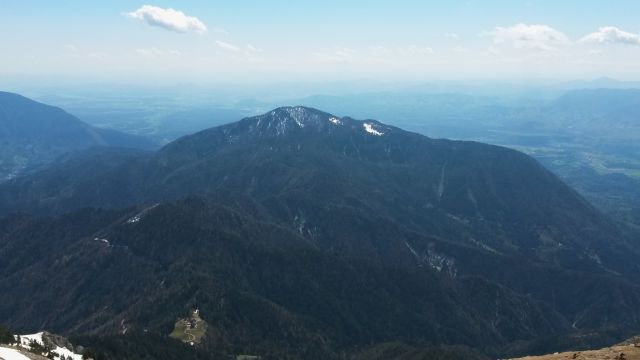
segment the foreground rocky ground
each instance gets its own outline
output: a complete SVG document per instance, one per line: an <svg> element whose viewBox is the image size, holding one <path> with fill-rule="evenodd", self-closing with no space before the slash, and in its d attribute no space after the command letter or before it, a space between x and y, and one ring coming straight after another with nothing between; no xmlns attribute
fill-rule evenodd
<svg viewBox="0 0 640 360"><path fill-rule="evenodd" d="M530 356L513 360L556 360L567 359L590 360L602 360L606 359L615 360L640 360L640 340L635 343L625 343L597 350L585 351L573 351L540 356Z"/></svg>

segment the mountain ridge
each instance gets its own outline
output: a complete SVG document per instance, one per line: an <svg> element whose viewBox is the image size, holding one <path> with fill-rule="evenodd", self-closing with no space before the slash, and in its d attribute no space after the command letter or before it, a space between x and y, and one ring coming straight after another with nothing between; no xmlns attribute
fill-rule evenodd
<svg viewBox="0 0 640 360"><path fill-rule="evenodd" d="M156 145L144 138L111 130L94 127L81 121L74 116L59 108L40 103L14 93L0 92L0 155L0 181L12 178L27 170L39 167L52 162L58 157L70 152L82 150L92 147L111 146L144 149L148 150L155 149Z"/></svg>
<svg viewBox="0 0 640 360"><path fill-rule="evenodd" d="M542 245L539 256L551 257L554 261L577 261L574 266L591 266L602 260L593 247L610 250L605 241L590 243L586 239L622 237L613 225L576 193L530 157L510 149L470 142L435 140L369 120L359 121L301 107L288 107L187 136L167 145L151 156L125 156L122 160L110 162L102 160L93 164L90 157L74 167L75 158L70 158L71 169L97 175L89 177L82 175L68 177L69 169L20 178L0 186L1 212L58 208L63 211L89 206L125 207L137 204L179 199L188 195L222 192L253 197L259 201L270 201L279 193L285 203L307 201L307 206L318 208L307 191L317 192L336 204L352 207L344 200L355 199L355 205L397 221L416 231L434 231L423 224L436 225L423 214L430 213L458 229L454 233L487 250L508 253L534 250ZM610 254L613 258L604 261L634 272L640 271L634 264L616 263L621 254ZM558 218L553 226L545 225L545 218L554 212ZM563 228L583 235L561 239ZM564 248L582 247L580 260ZM367 130L367 124L387 133L378 135ZM509 237L521 238L518 244L510 244ZM574 212L579 210L582 218L576 222ZM69 181L76 178L80 183L69 187ZM290 219L304 214L282 214ZM441 232L438 236L451 237L451 233ZM344 125L334 124L331 119L343 121ZM526 227L514 225L523 220ZM386 189L386 195L375 189Z"/></svg>

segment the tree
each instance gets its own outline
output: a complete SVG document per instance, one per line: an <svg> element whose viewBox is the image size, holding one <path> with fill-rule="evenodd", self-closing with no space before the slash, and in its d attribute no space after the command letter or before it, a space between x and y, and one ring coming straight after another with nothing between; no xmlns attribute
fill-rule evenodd
<svg viewBox="0 0 640 360"><path fill-rule="evenodd" d="M16 341L14 336L8 328L2 325L0 325L0 344L14 344Z"/></svg>

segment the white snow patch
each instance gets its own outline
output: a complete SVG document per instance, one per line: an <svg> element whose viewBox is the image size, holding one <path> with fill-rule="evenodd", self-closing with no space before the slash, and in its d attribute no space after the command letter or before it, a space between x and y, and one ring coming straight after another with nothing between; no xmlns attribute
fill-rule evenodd
<svg viewBox="0 0 640 360"><path fill-rule="evenodd" d="M329 117L329 121L334 124L337 125L342 125L342 121L339 119L335 117L331 117L330 119Z"/></svg>
<svg viewBox="0 0 640 360"><path fill-rule="evenodd" d="M58 357L54 357L54 360L59 360L66 359L70 358L74 360L82 360L82 356L81 354L77 354L71 351L66 348L64 348L57 346L52 352L58 353Z"/></svg>
<svg viewBox="0 0 640 360"><path fill-rule="evenodd" d="M410 251L416 258L420 259L420 257L419 255L408 242L405 241L405 244L406 246Z"/></svg>
<svg viewBox="0 0 640 360"><path fill-rule="evenodd" d="M439 254L435 252L431 249L427 250L426 254L420 255L409 243L405 241L405 245L419 262L426 264L439 272L445 271L450 277L455 278L457 275L457 270L455 264L455 260L444 255Z"/></svg>
<svg viewBox="0 0 640 360"><path fill-rule="evenodd" d="M44 343L42 339L43 332L39 332L39 333L24 335L20 335L21 344L20 345L26 349L30 349L30 346L31 342L34 342L43 346L44 346Z"/></svg>
<svg viewBox="0 0 640 360"><path fill-rule="evenodd" d="M20 335L20 346L25 349L30 350L31 348L30 344L34 342L42 346L45 346L43 339L43 332L38 332L40 333L25 335ZM52 352L58 354L52 359L56 360L60 360L70 358L74 360L82 360L82 354L77 354L66 348L56 346L56 348L52 350ZM15 358L16 360L29 359L25 357L23 358ZM7 360L14 360L11 358L4 358ZM3 357L1 353L0 357Z"/></svg>
<svg viewBox="0 0 640 360"><path fill-rule="evenodd" d="M127 220L127 223L132 224L130 223L135 223L139 222L141 218L139 218L141 217L137 215Z"/></svg>
<svg viewBox="0 0 640 360"><path fill-rule="evenodd" d="M308 119L305 118L305 114L306 112L304 108L300 107L292 107L294 108L290 108L284 109L295 122L298 127L303 128L305 127L305 123Z"/></svg>
<svg viewBox="0 0 640 360"><path fill-rule="evenodd" d="M371 134L377 136L381 136L385 134L373 128L373 125L369 123L363 123L363 128L364 126L365 131Z"/></svg>
<svg viewBox="0 0 640 360"><path fill-rule="evenodd" d="M159 206L159 203L156 203L144 209L140 212L134 216L130 218L126 221L126 223L131 224L138 223L147 212Z"/></svg>
<svg viewBox="0 0 640 360"><path fill-rule="evenodd" d="M14 349L2 347L0 347L0 359L9 360L30 360L29 358L24 355L23 355L18 351Z"/></svg>

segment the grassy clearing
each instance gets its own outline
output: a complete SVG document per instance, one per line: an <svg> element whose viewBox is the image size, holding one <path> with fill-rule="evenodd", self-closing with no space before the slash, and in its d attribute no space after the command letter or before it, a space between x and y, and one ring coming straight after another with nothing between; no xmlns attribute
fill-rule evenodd
<svg viewBox="0 0 640 360"><path fill-rule="evenodd" d="M174 325L174 329L169 336L187 343L198 344L202 339L206 333L207 328L207 324L199 315L198 311L193 311L191 317L189 318L178 319Z"/></svg>

